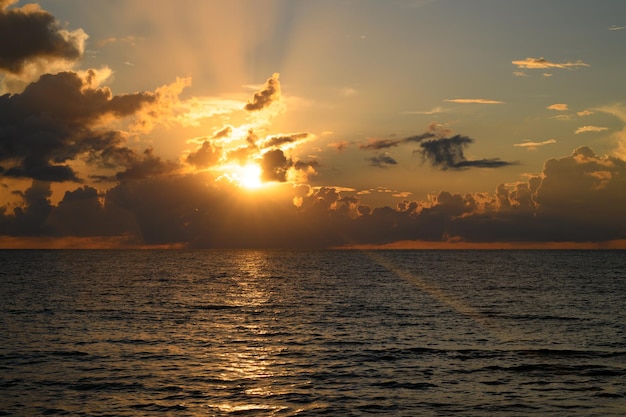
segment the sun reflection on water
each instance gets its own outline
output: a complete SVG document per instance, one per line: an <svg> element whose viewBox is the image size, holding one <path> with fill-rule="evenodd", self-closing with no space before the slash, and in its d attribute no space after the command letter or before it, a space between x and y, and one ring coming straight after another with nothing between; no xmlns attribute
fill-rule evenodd
<svg viewBox="0 0 626 417"><path fill-rule="evenodd" d="M232 277L233 284L230 288L228 299L244 311L239 314L235 314L222 331L229 335L230 341L222 344L223 347L215 358L218 362L211 365L219 368L219 377L232 393L230 401L219 401L209 406L225 413L260 412L277 412L286 408L274 402L273 398L282 393L275 388L277 376L274 371L281 368L276 358L282 347L268 344L267 335L273 333L267 322L256 319L254 314L263 309L273 295L267 281L269 279L263 268L267 255L262 252L245 251L232 261L238 265L239 275Z"/></svg>

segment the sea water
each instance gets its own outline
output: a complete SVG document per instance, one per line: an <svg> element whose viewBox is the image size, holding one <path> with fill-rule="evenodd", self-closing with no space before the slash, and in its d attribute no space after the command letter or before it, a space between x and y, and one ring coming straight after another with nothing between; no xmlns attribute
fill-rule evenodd
<svg viewBox="0 0 626 417"><path fill-rule="evenodd" d="M147 415L188 416L358 416L369 415L412 416L622 416L626 415L626 251L294 251L15 251L0 251L0 415L142 416Z"/></svg>

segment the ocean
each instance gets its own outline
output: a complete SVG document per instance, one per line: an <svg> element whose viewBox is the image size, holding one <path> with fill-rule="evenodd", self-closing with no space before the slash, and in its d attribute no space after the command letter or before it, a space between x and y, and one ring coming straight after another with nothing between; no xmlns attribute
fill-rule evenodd
<svg viewBox="0 0 626 417"><path fill-rule="evenodd" d="M441 251L309 251L5 250L0 252L0 415L21 416L231 416L626 416L626 251L445 250Z"/></svg>

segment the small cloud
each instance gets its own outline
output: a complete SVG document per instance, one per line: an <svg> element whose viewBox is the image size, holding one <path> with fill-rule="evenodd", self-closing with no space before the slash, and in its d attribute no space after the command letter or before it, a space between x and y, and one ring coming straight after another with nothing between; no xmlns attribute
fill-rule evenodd
<svg viewBox="0 0 626 417"><path fill-rule="evenodd" d="M521 143L514 144L513 146L519 147L523 147L529 150L536 150L538 147L550 144L553 144L557 142L555 139L551 139L541 142L525 141Z"/></svg>
<svg viewBox="0 0 626 417"><path fill-rule="evenodd" d="M392 197L401 198L407 198L411 196L413 194L410 192L397 192L392 194Z"/></svg>
<svg viewBox="0 0 626 417"><path fill-rule="evenodd" d="M542 57L538 58L527 58L523 60L518 60L512 61L512 64L516 65L518 68L531 69L560 68L561 69L583 67L589 67L590 65L585 63L580 60L573 62L568 62L558 63L549 61Z"/></svg>
<svg viewBox="0 0 626 417"><path fill-rule="evenodd" d="M589 132L600 132L608 130L608 127L601 127L597 126L587 125L588 126L583 126L578 128L575 132L575 134L577 134Z"/></svg>
<svg viewBox="0 0 626 417"><path fill-rule="evenodd" d="M400 145L400 140L392 139L370 139L367 144L363 144L359 145L359 149L370 150L375 150L386 149Z"/></svg>
<svg viewBox="0 0 626 417"><path fill-rule="evenodd" d="M611 31L617 31L626 29L626 26L621 26L611 25L608 30Z"/></svg>
<svg viewBox="0 0 626 417"><path fill-rule="evenodd" d="M554 119L559 120L570 120L572 119L571 115L567 114L561 114L554 116Z"/></svg>
<svg viewBox="0 0 626 417"><path fill-rule="evenodd" d="M438 106L437 106L428 111L405 111L401 113L404 114L409 114L428 115L433 115L447 111L442 107Z"/></svg>
<svg viewBox="0 0 626 417"><path fill-rule="evenodd" d="M107 45L116 43L129 44L134 47L137 40L138 39L134 36L126 36L124 37L119 37L121 38L114 37L110 37L103 39L99 40L96 44L97 47L103 47Z"/></svg>
<svg viewBox="0 0 626 417"><path fill-rule="evenodd" d="M553 104L547 107L547 109L558 111L567 111L568 109L568 105L563 103L559 103L557 104Z"/></svg>
<svg viewBox="0 0 626 417"><path fill-rule="evenodd" d="M349 87L345 87L340 90L340 94L345 97L347 97L354 96L358 94L358 92L356 89Z"/></svg>
<svg viewBox="0 0 626 417"><path fill-rule="evenodd" d="M594 112L587 109L585 109L585 110L577 112L577 115L582 117L584 116L588 116L594 114Z"/></svg>
<svg viewBox="0 0 626 417"><path fill-rule="evenodd" d="M543 73L542 76L546 78L551 77L554 75L550 73Z"/></svg>
<svg viewBox="0 0 626 417"><path fill-rule="evenodd" d="M513 74L514 75L518 77L530 77L525 72L521 71L514 71Z"/></svg>
<svg viewBox="0 0 626 417"><path fill-rule="evenodd" d="M503 104L504 102L496 100L485 99L479 98L461 98L457 99L447 99L443 101L462 104Z"/></svg>
<svg viewBox="0 0 626 417"><path fill-rule="evenodd" d="M344 150L348 147L349 143L350 142L344 141L341 141L337 142L329 143L327 146L332 149L334 149L339 152Z"/></svg>
<svg viewBox="0 0 626 417"><path fill-rule="evenodd" d="M384 155L378 155L367 159L370 163L372 166L380 168L385 168L389 165L397 165L397 161L393 158L386 154Z"/></svg>
<svg viewBox="0 0 626 417"><path fill-rule="evenodd" d="M275 101L279 100L281 94L280 90L279 73L274 73L266 82L262 89L256 92L253 97L252 101L248 101L244 108L248 111L257 111L269 106Z"/></svg>

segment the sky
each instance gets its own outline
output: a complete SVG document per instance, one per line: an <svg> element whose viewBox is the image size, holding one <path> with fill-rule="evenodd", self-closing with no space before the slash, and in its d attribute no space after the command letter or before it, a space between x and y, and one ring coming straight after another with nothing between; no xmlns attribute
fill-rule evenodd
<svg viewBox="0 0 626 417"><path fill-rule="evenodd" d="M36 3L0 0L0 248L626 248L626 2L619 0L230 0L110 0L92 3L82 0L47 0Z"/></svg>

